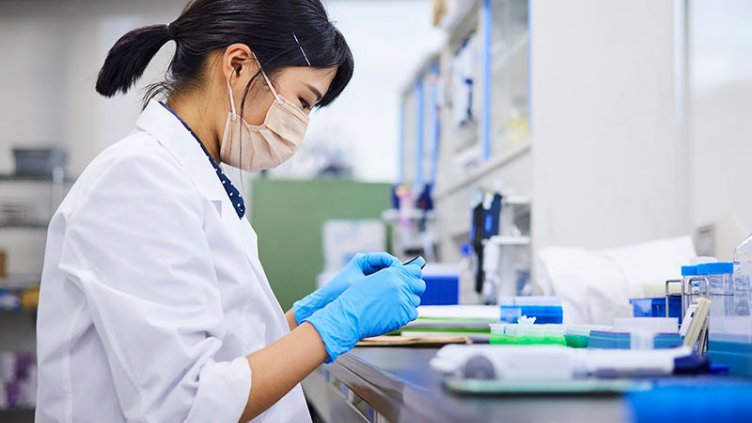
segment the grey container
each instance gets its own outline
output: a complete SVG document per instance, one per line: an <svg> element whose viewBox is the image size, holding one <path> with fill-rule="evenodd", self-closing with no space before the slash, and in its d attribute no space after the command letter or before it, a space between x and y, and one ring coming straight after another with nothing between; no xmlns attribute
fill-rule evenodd
<svg viewBox="0 0 752 423"><path fill-rule="evenodd" d="M22 176L52 176L56 168L65 170L67 163L67 153L63 150L59 148L39 148L35 149L27 148L13 148L13 152L15 160L15 174Z"/></svg>

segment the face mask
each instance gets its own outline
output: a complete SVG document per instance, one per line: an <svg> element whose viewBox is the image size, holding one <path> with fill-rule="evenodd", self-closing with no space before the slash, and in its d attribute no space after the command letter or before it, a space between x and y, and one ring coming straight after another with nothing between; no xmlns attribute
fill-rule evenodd
<svg viewBox="0 0 752 423"><path fill-rule="evenodd" d="M288 100L277 93L263 69L261 73L272 92L275 99L267 113L264 123L259 126L250 125L239 116L236 111L232 90L228 80L227 84L231 108L227 118L220 150L220 157L223 162L229 165L246 171L253 172L277 167L291 157L302 142L308 126L308 117L302 110L295 106Z"/></svg>

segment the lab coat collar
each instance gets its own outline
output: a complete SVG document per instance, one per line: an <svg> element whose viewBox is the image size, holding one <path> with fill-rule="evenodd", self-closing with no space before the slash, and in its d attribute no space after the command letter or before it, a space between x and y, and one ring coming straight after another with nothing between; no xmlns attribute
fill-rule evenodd
<svg viewBox="0 0 752 423"><path fill-rule="evenodd" d="M248 220L239 218L206 155L194 137L173 114L157 101L151 100L137 121L137 127L149 133L157 139L183 167L203 195L218 207L222 222L226 225L231 235L244 250L251 265L260 280L265 281L262 285L265 294L277 310L277 324L281 333L286 333L289 329L283 312L266 279L265 273L258 257L257 237Z"/></svg>
<svg viewBox="0 0 752 423"><path fill-rule="evenodd" d="M137 126L141 129L149 133L157 139L185 169L202 194L217 205L223 205L227 196L208 158L194 137L179 120L168 111L165 107L155 100L151 100L138 119ZM228 208L219 206L221 214ZM230 206L228 212L236 213Z"/></svg>

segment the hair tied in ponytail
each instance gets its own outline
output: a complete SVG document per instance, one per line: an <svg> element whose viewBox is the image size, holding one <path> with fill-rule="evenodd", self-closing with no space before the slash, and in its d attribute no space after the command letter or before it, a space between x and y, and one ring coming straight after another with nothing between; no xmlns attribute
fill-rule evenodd
<svg viewBox="0 0 752 423"><path fill-rule="evenodd" d="M174 32L173 23L169 23L165 26L166 28L166 33L170 40L175 40L176 37L175 36Z"/></svg>
<svg viewBox="0 0 752 423"><path fill-rule="evenodd" d="M317 107L324 107L337 98L350 81L354 68L353 55L344 37L331 22L321 0L190 0L182 13L168 24L161 23L136 29L122 36L110 50L100 71L96 86L97 92L107 97L128 92L142 76L146 67L161 48L170 41L176 41L176 46L164 79L147 87L143 104L159 95L165 96L204 87L208 80L205 71L210 64L208 59L235 43L247 44L263 65L265 72L270 75L289 67L306 67L337 70L328 90L318 102ZM249 84L243 97L244 102L249 92Z"/></svg>

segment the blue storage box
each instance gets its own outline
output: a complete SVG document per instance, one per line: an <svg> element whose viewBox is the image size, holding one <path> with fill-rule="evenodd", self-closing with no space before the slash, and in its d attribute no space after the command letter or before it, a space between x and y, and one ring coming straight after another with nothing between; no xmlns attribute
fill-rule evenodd
<svg viewBox="0 0 752 423"><path fill-rule="evenodd" d="M711 339L708 345L708 353L712 364L720 364L728 366L731 374L745 376L752 376L752 344L741 342L719 341Z"/></svg>
<svg viewBox="0 0 752 423"><path fill-rule="evenodd" d="M454 305L459 304L459 277L452 275L436 275L424 274L423 279L426 284L426 289L421 298L421 305Z"/></svg>
<svg viewBox="0 0 752 423"><path fill-rule="evenodd" d="M655 298L646 298L630 299L630 302L633 308L633 317L666 317L666 304L665 297L657 297ZM681 309L682 308L680 296L669 296L669 313L668 317L676 317L680 324L682 320Z"/></svg>
<svg viewBox="0 0 752 423"><path fill-rule="evenodd" d="M563 311L562 306L546 305L501 305L501 321L508 323L517 323L518 318L522 316L535 317L535 324L561 324L563 320Z"/></svg>
<svg viewBox="0 0 752 423"><path fill-rule="evenodd" d="M631 349L631 334L627 332L591 331L588 344L588 348L606 349ZM665 349L678 347L682 345L682 341L681 336L677 333L660 333L655 335L654 340L654 349Z"/></svg>

